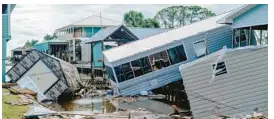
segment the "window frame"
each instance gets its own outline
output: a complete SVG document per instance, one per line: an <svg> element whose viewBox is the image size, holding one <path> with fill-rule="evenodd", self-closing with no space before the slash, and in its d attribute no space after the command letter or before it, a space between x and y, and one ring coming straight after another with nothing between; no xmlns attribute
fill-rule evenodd
<svg viewBox="0 0 274 119"><path fill-rule="evenodd" d="M151 53L150 55L145 55L147 56L140 57L137 59L133 60L123 63L120 64L115 66L111 66L113 70L114 76L117 82L115 83L121 83L128 80L125 80L121 81L119 77L123 77L124 80L125 78L125 74L129 73L133 73L133 78L127 79L130 80L141 76L158 70L154 70L151 62L150 57L151 56L158 53L165 52L167 54L167 58L169 65L160 69L159 70L166 68L170 66L189 61L189 59L186 50L185 43L183 42L181 43L180 41L179 46L177 43L175 46L175 44L165 48L165 50L159 51L155 53ZM175 53L177 58L180 55L176 55L178 54L177 51L179 51L183 50L185 60L178 62L173 64L171 61L170 56L168 50L173 49L174 48L176 53ZM133 61L134 61L138 60L141 65L141 68L137 70L141 70L143 74L136 77L135 72L136 70L133 69L132 64ZM124 73L122 65L126 64L129 63L130 65L131 71L126 73ZM121 69L121 74L120 72L119 76L116 69L119 68ZM146 66L142 65L145 64L146 64ZM178 50L176 49L181 48ZM146 69L148 70L145 70ZM146 71L148 72L145 72Z"/></svg>
<svg viewBox="0 0 274 119"><path fill-rule="evenodd" d="M171 65L169 66L174 65L178 63L187 62L189 59L187 54L188 54L186 51L186 49L184 43L185 42L181 43L183 44L177 45L173 47L169 48L166 50L169 56L169 58ZM177 54L176 50L177 52L176 48L181 47L182 45L185 56L186 60L175 63L172 62L170 56L169 50L173 49L174 48L176 53L175 52L177 58Z"/></svg>
<svg viewBox="0 0 274 119"><path fill-rule="evenodd" d="M148 56L148 59L150 63L152 70L153 71L155 71L168 67L172 65L169 57L169 52L168 54L167 50L163 50L165 51L160 51L160 52L154 53ZM162 56L164 55L161 53L166 53L167 57L166 57L168 61L169 62L165 62L165 63L169 63L169 65L167 66L163 66L165 65L160 62L160 66L162 67L156 70L154 70L154 67L152 66L156 65L154 61L154 64L152 64L151 57L153 58L156 56L154 55L158 56L155 54L159 54L160 53L161 59L161 60L156 60L159 61L163 60L161 61L165 61L164 60Z"/></svg>
<svg viewBox="0 0 274 119"><path fill-rule="evenodd" d="M194 43L193 41L193 48L195 52L197 58L198 57L199 58L205 56L209 54L208 49L208 45L206 37L205 39L195 41ZM204 41L206 49L206 53L204 55L198 56L197 55L197 51L195 45L195 43L202 42Z"/></svg>

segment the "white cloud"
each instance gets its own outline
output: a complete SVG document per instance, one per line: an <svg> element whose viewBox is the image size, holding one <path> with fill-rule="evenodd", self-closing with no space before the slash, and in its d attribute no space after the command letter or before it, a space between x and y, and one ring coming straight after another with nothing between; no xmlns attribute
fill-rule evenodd
<svg viewBox="0 0 274 119"><path fill-rule="evenodd" d="M160 10L164 8L170 6L174 6L171 4L165 5L161 4L153 5L144 5L136 4L126 5L119 4L121 5L86 5L88 4L66 5L26 5L18 4L12 13L11 20L11 28L12 38L7 44L7 54L10 55L10 50L23 45L28 40L35 39L42 40L43 36L47 33L52 33L56 29L87 17L95 14L99 15L101 11L102 16L115 20L122 21L124 13L130 10L135 10L139 11L143 13L145 17L152 17ZM223 12L228 11L240 6L241 5L199 5L209 9L218 14Z"/></svg>

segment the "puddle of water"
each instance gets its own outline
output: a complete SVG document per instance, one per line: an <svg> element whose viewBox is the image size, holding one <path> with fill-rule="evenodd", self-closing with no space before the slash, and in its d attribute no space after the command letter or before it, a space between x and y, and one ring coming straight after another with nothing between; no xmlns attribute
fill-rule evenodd
<svg viewBox="0 0 274 119"><path fill-rule="evenodd" d="M103 109L105 113L109 113L114 112L116 111L116 107L109 102L110 101L103 98L105 97L93 97L89 98L85 98L77 99L67 102L63 102L59 104L65 109L65 111L86 111L90 112L99 113L103 112Z"/></svg>

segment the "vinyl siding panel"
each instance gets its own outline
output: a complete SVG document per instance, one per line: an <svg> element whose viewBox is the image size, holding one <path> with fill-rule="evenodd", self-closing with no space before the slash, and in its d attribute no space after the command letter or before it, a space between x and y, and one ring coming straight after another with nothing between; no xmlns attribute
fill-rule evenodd
<svg viewBox="0 0 274 119"><path fill-rule="evenodd" d="M196 35L183 40L180 43L184 45L186 54L188 58L187 61L182 62L153 72L134 78L130 80L119 83L118 86L121 94L124 95L133 95L138 94L141 92L139 91L150 90L155 89L163 86L176 81L181 80L180 72L179 71L179 67L180 65L197 59L193 46L194 42L206 39L207 41L209 54L221 49L225 46L229 48L231 47L231 36L232 32L230 26L226 26L211 30L207 32ZM174 43L167 46L163 48L156 50L158 51L162 51L171 48L170 46L175 45L179 45L178 43ZM157 80L158 85L154 86L150 85L152 84L149 82L153 80Z"/></svg>
<svg viewBox="0 0 274 119"><path fill-rule="evenodd" d="M268 24L268 5L266 4L260 4L256 6L251 9L245 13L237 17L233 20L233 28L237 28L244 27L260 25Z"/></svg>
<svg viewBox="0 0 274 119"><path fill-rule="evenodd" d="M216 76L214 80L212 80L212 65L217 59L218 55L210 58L206 60L195 64L189 67L182 69L181 74L184 82L185 88L188 98L190 102L190 106L193 113L195 119L204 118L211 118L217 113L228 115L247 114L251 114L256 107L259 112L267 112L268 98L268 47L259 48L250 50L246 49L233 51L226 53L224 59L228 73L222 75Z"/></svg>

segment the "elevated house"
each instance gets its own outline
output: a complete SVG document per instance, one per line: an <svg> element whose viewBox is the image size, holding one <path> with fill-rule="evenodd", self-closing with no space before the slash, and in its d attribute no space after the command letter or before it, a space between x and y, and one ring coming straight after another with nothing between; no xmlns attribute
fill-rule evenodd
<svg viewBox="0 0 274 119"><path fill-rule="evenodd" d="M217 118L216 115L223 115L235 118L239 117L240 118L244 115L250 115L254 112L261 113L266 116L268 112L268 35L268 5L264 4L253 4L251 5L245 5L235 10L217 22L220 23L231 24L233 32L231 41L232 45L232 49L227 49L225 48L212 54L186 64L182 64L180 67L180 71L187 96L190 104L190 108L195 119L206 118Z"/></svg>
<svg viewBox="0 0 274 119"><path fill-rule="evenodd" d="M36 92L43 97L47 99L50 99L57 100L60 95L66 92L71 93L69 92L73 92L78 89L79 89L80 86L78 82L79 78L80 78L77 70L76 67L67 62L37 50L32 50L26 55L7 72L7 76L10 80L10 82L15 82L21 87L30 89Z"/></svg>
<svg viewBox="0 0 274 119"><path fill-rule="evenodd" d="M6 46L7 48L7 43L11 38L11 29L10 24L11 14L16 5L14 4L2 4L2 82L5 82L5 65L7 49Z"/></svg>
<svg viewBox="0 0 274 119"><path fill-rule="evenodd" d="M90 44L85 44L85 40L91 37L101 29L106 27L120 25L123 23L118 21L117 21L99 16L95 15L93 15L91 16L86 18L72 23L68 25L61 28L55 30L55 32L57 35L57 39L62 40L68 41L69 43L68 51L71 57L72 61L76 62L77 61L86 61L86 62L90 61L91 53L91 48ZM99 43L92 47L101 47Z"/></svg>
<svg viewBox="0 0 274 119"><path fill-rule="evenodd" d="M111 80L112 86L114 90L117 94L124 95L133 95L138 94L142 91L147 91L155 89L177 81L181 80L179 69L178 70L179 65L190 62L199 58L205 55L210 54L219 50L224 46L231 48L232 46L231 40L232 38L231 34L232 34L231 26L226 24L218 24L217 21L230 13L226 13L208 19L185 26L181 27L156 35L122 45L118 47L103 51L104 58L104 62L106 66L108 74Z"/></svg>

